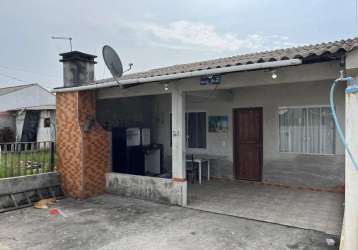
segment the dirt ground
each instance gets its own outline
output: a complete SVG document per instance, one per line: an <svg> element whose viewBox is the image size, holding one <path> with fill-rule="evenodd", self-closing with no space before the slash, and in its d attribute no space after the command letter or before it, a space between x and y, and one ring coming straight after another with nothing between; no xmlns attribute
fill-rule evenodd
<svg viewBox="0 0 358 250"><path fill-rule="evenodd" d="M0 214L0 250L9 249L41 249L45 250L66 249L214 249L254 249L277 250L284 249L305 250L338 249L337 246L328 246L325 239L334 237L321 232L301 229L218 214L180 207L163 205L145 201L106 194L98 197L80 201L67 198L52 207L59 209L60 214L51 214L49 209L39 209L29 208Z"/></svg>

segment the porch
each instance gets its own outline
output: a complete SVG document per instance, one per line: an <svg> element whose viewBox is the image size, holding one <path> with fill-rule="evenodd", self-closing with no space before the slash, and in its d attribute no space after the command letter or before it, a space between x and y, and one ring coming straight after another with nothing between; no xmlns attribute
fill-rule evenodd
<svg viewBox="0 0 358 250"><path fill-rule="evenodd" d="M298 228L314 230L334 235L340 235L343 218L343 211L344 195L340 193L323 192L267 185L255 182L218 180L211 180L210 182L206 181L202 184L190 184L188 187L188 207L194 209L237 217L261 221Z"/></svg>
<svg viewBox="0 0 358 250"><path fill-rule="evenodd" d="M112 146L110 172L151 176L183 181L187 179L185 168L191 163L190 159L193 158L195 167L199 167L197 179L207 179L207 165L210 165L210 177L228 179L247 179L296 187L313 188L328 191L341 191L344 184L344 150L336 136L327 101L329 93L330 81L310 82L234 88L227 90L218 90L214 86L204 91L188 91L182 94L171 88L172 93L165 92L155 95L135 96L136 92L130 88L124 96L108 97L100 93L97 102L97 119L107 130L112 138ZM127 128L148 128L150 132L150 141L149 150L160 148L161 160L156 162L157 166L152 168L142 167L142 171L118 170L118 162L114 159L121 154L113 143L113 138L116 127ZM247 129L254 128L241 133L257 136L257 140L249 151L241 152L239 146L245 138L237 136L245 124ZM340 121L344 126L345 111L343 87L336 95L336 107ZM259 111L261 119L252 119L251 111Z"/></svg>

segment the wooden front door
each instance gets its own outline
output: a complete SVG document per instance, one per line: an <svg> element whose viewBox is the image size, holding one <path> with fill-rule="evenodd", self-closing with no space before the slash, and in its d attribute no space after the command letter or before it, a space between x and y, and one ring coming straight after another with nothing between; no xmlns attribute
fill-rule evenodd
<svg viewBox="0 0 358 250"><path fill-rule="evenodd" d="M247 108L243 109L235 109L233 114L234 132L234 168L235 177L239 179L257 181L261 181L262 175L262 134L263 136L262 128L262 108Z"/></svg>

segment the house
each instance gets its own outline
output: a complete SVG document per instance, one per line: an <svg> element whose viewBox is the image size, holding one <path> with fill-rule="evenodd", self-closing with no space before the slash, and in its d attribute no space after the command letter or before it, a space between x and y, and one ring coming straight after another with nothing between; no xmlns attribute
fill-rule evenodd
<svg viewBox="0 0 358 250"><path fill-rule="evenodd" d="M197 179L197 174L193 165L200 165L198 176L207 179L236 179L303 190L342 192L346 187L346 215L354 222L357 215L353 213L354 202L347 202L354 193L353 178L357 178L349 159L345 157L345 149L340 142L329 104L330 89L333 81L339 77L342 70L349 75L357 78L358 62L358 38L339 41L256 53L172 66L124 75L119 81L121 86L112 79L94 81L95 56L76 51L61 54L64 68L64 86L56 88L58 168L65 192L76 198L86 198L106 191L142 198L186 206L192 185L188 185L188 179ZM347 105L355 100L355 94L345 93L346 83L337 85L335 93L335 106L339 122L346 131L348 142L352 142L352 151L358 153L352 135L356 129L355 118L347 115L355 110L355 105ZM358 223L349 226L345 225L353 232L358 232ZM219 198L229 195L223 192Z"/></svg>
<svg viewBox="0 0 358 250"><path fill-rule="evenodd" d="M0 88L0 131L2 131L0 137L0 142L26 142L55 141L55 116L56 100L54 95L44 88L37 84L29 84L27 85L21 85L10 87Z"/></svg>

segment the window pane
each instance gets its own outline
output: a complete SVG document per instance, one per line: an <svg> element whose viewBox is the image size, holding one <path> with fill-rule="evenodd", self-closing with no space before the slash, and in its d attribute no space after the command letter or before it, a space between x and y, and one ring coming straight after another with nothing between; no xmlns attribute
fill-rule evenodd
<svg viewBox="0 0 358 250"><path fill-rule="evenodd" d="M322 108L321 123L321 153L331 154L335 153L335 126L330 108Z"/></svg>
<svg viewBox="0 0 358 250"><path fill-rule="evenodd" d="M187 114L187 129L188 147L191 148L206 148L206 113L204 112L191 112Z"/></svg>
<svg viewBox="0 0 358 250"><path fill-rule="evenodd" d="M280 110L279 111L279 151L282 152L289 152L289 119L288 121L289 114L288 116L289 111L286 109L282 109Z"/></svg>
<svg viewBox="0 0 358 250"><path fill-rule="evenodd" d="M319 108L308 108L307 110L308 114L307 123L307 152L310 153L320 153L320 113L321 109Z"/></svg>
<svg viewBox="0 0 358 250"><path fill-rule="evenodd" d="M290 152L305 153L306 151L306 109L290 109L289 112L289 120L290 124L289 133L289 138Z"/></svg>
<svg viewBox="0 0 358 250"><path fill-rule="evenodd" d="M197 143L196 148L206 148L206 116L205 112L199 112L201 113L197 113Z"/></svg>
<svg viewBox="0 0 358 250"><path fill-rule="evenodd" d="M190 148L194 148L196 145L196 136L197 124L196 113L189 113L188 116L188 130L187 128L188 134L188 147Z"/></svg>
<svg viewBox="0 0 358 250"><path fill-rule="evenodd" d="M279 109L279 148L280 152L306 153L321 154L335 154L335 127L330 108L326 107L320 108L297 108Z"/></svg>

